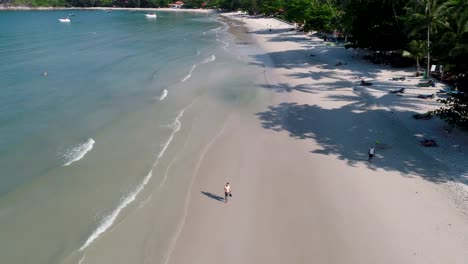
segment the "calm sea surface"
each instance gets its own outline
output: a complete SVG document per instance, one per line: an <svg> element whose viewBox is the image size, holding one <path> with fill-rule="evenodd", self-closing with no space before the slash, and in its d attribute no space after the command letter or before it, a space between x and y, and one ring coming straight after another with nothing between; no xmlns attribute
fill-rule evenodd
<svg viewBox="0 0 468 264"><path fill-rule="evenodd" d="M71 259L76 263L108 232L122 219L125 213L150 198L156 187L168 177L160 172L164 166L164 160L188 132L183 130L189 122L191 109L201 97L212 97L220 103L247 100L253 95L247 88L255 84L250 80L256 73L245 69L247 64L231 51L233 37L226 33L226 27L212 15L201 14L157 12L157 19L148 19L143 12L119 11L68 11L0 12L0 258L2 263L63 263ZM68 17L72 19L70 23L59 22L59 18ZM213 120L220 118L224 110L218 110Z"/></svg>

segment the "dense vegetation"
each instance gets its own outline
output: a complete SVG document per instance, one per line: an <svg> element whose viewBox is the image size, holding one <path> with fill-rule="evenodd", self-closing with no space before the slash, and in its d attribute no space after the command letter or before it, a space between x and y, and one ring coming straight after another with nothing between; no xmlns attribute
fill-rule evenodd
<svg viewBox="0 0 468 264"><path fill-rule="evenodd" d="M409 60L402 55L409 53L419 70L428 69L430 64L444 65L444 75L439 77L468 94L468 0L205 0L185 0L186 7L201 7L216 8L226 10L244 10L252 14L275 16L296 23L306 31L313 30L326 33L338 32L338 37L347 43L347 47L359 47L377 51L391 59L391 63L397 65ZM67 6L82 7L105 6L128 7L164 7L173 1L165 0L0 0L4 2L11 1L13 5L45 6ZM451 109L461 104L466 107L467 98L462 96L457 100L445 103ZM440 117L446 118L446 111ZM466 109L457 113L467 113Z"/></svg>

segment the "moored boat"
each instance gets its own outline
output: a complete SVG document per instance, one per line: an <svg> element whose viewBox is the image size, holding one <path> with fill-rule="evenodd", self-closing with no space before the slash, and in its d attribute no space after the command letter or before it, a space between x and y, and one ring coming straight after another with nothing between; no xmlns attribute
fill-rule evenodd
<svg viewBox="0 0 468 264"><path fill-rule="evenodd" d="M157 16L157 15L153 13L154 14L146 14L144 15L148 18L156 18Z"/></svg>

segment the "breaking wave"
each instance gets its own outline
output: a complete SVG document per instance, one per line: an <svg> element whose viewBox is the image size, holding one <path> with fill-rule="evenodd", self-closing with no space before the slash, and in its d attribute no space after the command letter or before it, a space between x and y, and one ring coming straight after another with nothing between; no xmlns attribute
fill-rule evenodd
<svg viewBox="0 0 468 264"><path fill-rule="evenodd" d="M168 93L169 92L165 89L164 89L161 94L159 98L160 101L164 100L166 97Z"/></svg>
<svg viewBox="0 0 468 264"><path fill-rule="evenodd" d="M190 71L189 70L189 74L182 79L181 82L184 82L188 80L191 76L196 67L199 65L211 62L215 60L216 58L214 54L211 55L211 56L205 59L198 64L193 65Z"/></svg>
<svg viewBox="0 0 468 264"><path fill-rule="evenodd" d="M79 251L83 251L85 249L95 241L99 236L110 228L122 210L135 200L138 195L144 188L148 183L152 177L153 170L157 165L159 161L163 156L165 152L173 140L177 132L180 131L182 124L180 120L184 113L187 108L191 106L191 104L181 111L170 126L168 126L172 128L172 132L169 137L166 141L162 146L162 148L158 154L157 158L152 167L149 173L145 176L140 184L135 187L135 189L123 197L117 207L109 214L103 218L99 226L97 227L80 248Z"/></svg>
<svg viewBox="0 0 468 264"><path fill-rule="evenodd" d="M62 166L68 166L73 163L82 159L88 152L92 150L95 143L94 139L90 138L85 142L72 147L68 149L64 155L65 162Z"/></svg>

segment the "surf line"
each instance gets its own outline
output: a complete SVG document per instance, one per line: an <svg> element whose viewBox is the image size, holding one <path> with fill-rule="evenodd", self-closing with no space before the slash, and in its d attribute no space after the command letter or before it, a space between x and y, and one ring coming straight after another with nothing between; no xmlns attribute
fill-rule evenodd
<svg viewBox="0 0 468 264"><path fill-rule="evenodd" d="M164 89L161 94L159 100L160 101L164 100L167 96L168 92L167 89Z"/></svg>
<svg viewBox="0 0 468 264"><path fill-rule="evenodd" d="M122 210L135 200L138 195L144 188L148 183L152 177L153 170L156 168L159 162L160 158L162 158L165 152L173 140L177 132L179 132L182 124L180 120L187 109L192 106L195 101L195 99L192 103L180 111L178 115L170 126L172 128L172 132L168 139L163 146L161 150L158 154L156 160L152 166L152 168L148 174L144 178L142 182L131 192L124 196L118 206L108 215L104 217L99 225L88 238L85 242L79 249L79 251L83 251L93 243L100 235L108 230L113 224Z"/></svg>
<svg viewBox="0 0 468 264"><path fill-rule="evenodd" d="M152 176L152 169L145 177L141 183L135 188L135 190L128 194L124 197L119 205L108 215L104 218L102 222L86 241L79 250L82 251L85 249L96 239L110 227L111 227L117 217L120 213L122 209L123 209L129 204L134 201L139 193L143 190L144 186L148 183Z"/></svg>
<svg viewBox="0 0 468 264"><path fill-rule="evenodd" d="M79 144L68 149L64 156L65 160L65 162L62 166L68 166L73 163L82 159L88 152L92 150L95 143L94 139L90 138L85 142L81 144Z"/></svg>
<svg viewBox="0 0 468 264"><path fill-rule="evenodd" d="M198 65L200 65L214 61L216 58L214 54L211 55L211 56L205 59L198 64L193 65L190 71L189 70L189 74L182 79L181 82L184 82L188 80L191 76L193 72Z"/></svg>
<svg viewBox="0 0 468 264"><path fill-rule="evenodd" d="M212 29L209 30L211 31L217 31L223 27L221 25L220 27Z"/></svg>
<svg viewBox="0 0 468 264"><path fill-rule="evenodd" d="M218 36L217 32L216 34L216 41L217 41L224 44L223 46L223 50L224 48L226 51L227 47L231 44L230 43L220 39Z"/></svg>

